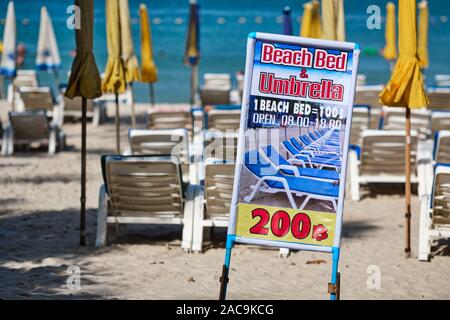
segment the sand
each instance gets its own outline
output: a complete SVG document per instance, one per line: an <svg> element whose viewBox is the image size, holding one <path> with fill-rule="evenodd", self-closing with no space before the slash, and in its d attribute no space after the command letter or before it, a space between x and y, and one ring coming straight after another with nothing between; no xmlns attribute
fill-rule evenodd
<svg viewBox="0 0 450 320"><path fill-rule="evenodd" d="M88 127L88 177L87 181L88 233L88 245L85 249L78 246L79 228L80 123L64 125L69 149L52 157L43 152L18 153L8 158L0 157L0 299L217 299L219 289L219 279L224 256L225 230L215 230L213 241L207 242L204 254L186 254L180 248L181 229L177 227L130 226L127 234L108 247L101 249L94 248L98 191L102 183L100 163L100 155L115 151L114 122L112 118L99 128ZM418 220L418 198L413 196L412 258L405 260L403 252L403 203L401 187L384 186L374 189L364 189L362 202L356 203L346 200L340 269L342 276L342 299L450 299L449 242L442 242L434 248L431 262L417 261ZM238 245L233 252L228 297L232 299L327 299L327 286L331 272L330 255L310 252L294 252L286 259L279 258L278 251L259 247ZM81 288L68 288L69 266L79 266L81 273ZM381 274L381 288L371 290L367 285L371 270L379 270ZM123 110L123 146L126 146L126 132L130 122L127 110ZM138 106L139 124L145 124L145 106ZM1 117L4 122L6 109L2 105ZM113 108L108 113L113 116ZM316 265L317 260L325 260Z"/></svg>

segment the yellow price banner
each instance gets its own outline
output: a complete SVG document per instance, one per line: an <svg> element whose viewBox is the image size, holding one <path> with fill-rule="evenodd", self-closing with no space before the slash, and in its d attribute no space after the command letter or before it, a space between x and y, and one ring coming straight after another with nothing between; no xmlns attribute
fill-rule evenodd
<svg viewBox="0 0 450 320"><path fill-rule="evenodd" d="M336 214L330 213L282 208L267 206L244 204L239 204L236 228L236 235L241 237L265 240L270 241L277 241L317 245L330 247L333 246L336 221Z"/></svg>

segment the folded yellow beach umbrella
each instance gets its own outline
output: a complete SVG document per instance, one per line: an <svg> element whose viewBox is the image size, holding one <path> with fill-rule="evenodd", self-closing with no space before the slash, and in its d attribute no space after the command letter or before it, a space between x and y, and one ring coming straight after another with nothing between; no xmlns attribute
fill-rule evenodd
<svg viewBox="0 0 450 320"><path fill-rule="evenodd" d="M334 0L335 2L336 23L336 40L341 41L346 41L346 36L345 17L344 4L344 0Z"/></svg>
<svg viewBox="0 0 450 320"><path fill-rule="evenodd" d="M131 21L129 5L129 0L119 0L120 21L121 33L122 58L124 62L125 70L125 75L128 86L130 100L132 128L136 128L136 115L134 102L133 85L134 82L140 81L140 71L138 61L135 52L133 38L131 30Z"/></svg>
<svg viewBox="0 0 450 320"><path fill-rule="evenodd" d="M418 54L420 65L422 69L428 68L429 64L428 43L428 32L429 16L428 5L427 1L423 1L419 3L419 20L418 43Z"/></svg>
<svg viewBox="0 0 450 320"><path fill-rule="evenodd" d="M428 106L428 100L425 92L423 75L420 69L420 65L417 53L416 18L416 3L412 0L399 0L399 58L395 66L390 80L380 95L380 101L383 105L390 106L395 106L411 108L422 108Z"/></svg>
<svg viewBox="0 0 450 320"><path fill-rule="evenodd" d="M140 17L140 24L141 46L141 81L147 83L153 83L158 81L158 72L153 56L152 38L150 21L147 7L145 4L141 4L139 9Z"/></svg>
<svg viewBox="0 0 450 320"><path fill-rule="evenodd" d="M313 8L311 26L311 38L321 38L322 34L321 16L320 13L320 4L318 0L313 0L312 2Z"/></svg>
<svg viewBox="0 0 450 320"><path fill-rule="evenodd" d="M428 99L425 91L424 82L417 53L416 16L416 0L399 0L399 57L395 66L390 80L380 95L380 103L387 106L406 107L406 136L405 159L405 203L406 210L405 219L405 252L407 257L410 257L411 245L411 160L411 115L410 108L422 108L428 106Z"/></svg>
<svg viewBox="0 0 450 320"><path fill-rule="evenodd" d="M107 37L108 59L103 82L103 92L114 93L116 97L116 152L120 155L120 128L119 105L118 95L126 91L127 82L125 65L123 60L121 30L120 7L119 0L106 0L106 17Z"/></svg>
<svg viewBox="0 0 450 320"><path fill-rule="evenodd" d="M131 22L129 4L129 0L119 0L120 21L121 33L122 57L124 62L126 73L126 79L127 83L131 83L136 82L140 80L140 71L138 61L135 52L133 38L131 30Z"/></svg>
<svg viewBox="0 0 450 320"><path fill-rule="evenodd" d="M396 60L397 58L397 44L396 42L397 38L396 34L396 30L395 3L389 2L386 7L386 13L385 36L386 44L384 49L382 53L384 58L389 61Z"/></svg>
<svg viewBox="0 0 450 320"><path fill-rule="evenodd" d="M321 6L322 22L322 39L329 40L336 40L337 38L335 5L334 0L322 0L321 2L322 8Z"/></svg>
<svg viewBox="0 0 450 320"><path fill-rule="evenodd" d="M80 8L82 29L76 30L76 55L72 67L68 87L65 94L68 98L82 97L82 136L81 159L81 190L80 231L80 245L86 245L86 123L87 99L94 99L102 96L100 77L93 53L93 37L94 15L94 1L90 0L75 0L75 5Z"/></svg>
<svg viewBox="0 0 450 320"><path fill-rule="evenodd" d="M106 0L106 18L107 36L108 58L106 68L104 73L103 88L103 92L114 93L124 93L126 89L126 83L127 83L125 66L122 57L121 30L120 21L119 0Z"/></svg>
<svg viewBox="0 0 450 320"><path fill-rule="evenodd" d="M141 48L141 81L145 83L149 83L150 93L150 98L152 106L156 105L155 104L154 89L153 83L158 82L158 71L154 60L153 53L152 41L151 26L147 7L145 4L141 4L139 9L140 19L140 26Z"/></svg>
<svg viewBox="0 0 450 320"><path fill-rule="evenodd" d="M184 56L184 64L191 66L191 106L196 102L198 93L198 66L200 58L200 47L199 14L199 8L197 0L190 0L189 18L187 34L186 46Z"/></svg>
<svg viewBox="0 0 450 320"><path fill-rule="evenodd" d="M300 36L303 37L312 37L312 27L311 22L312 24L313 8L313 4L309 2L303 5L303 14L301 23Z"/></svg>

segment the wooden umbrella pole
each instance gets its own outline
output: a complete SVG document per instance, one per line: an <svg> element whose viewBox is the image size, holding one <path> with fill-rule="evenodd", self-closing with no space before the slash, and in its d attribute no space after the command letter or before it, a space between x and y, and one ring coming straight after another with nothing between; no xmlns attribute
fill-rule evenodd
<svg viewBox="0 0 450 320"><path fill-rule="evenodd" d="M406 168L405 191L406 202L405 225L405 254L406 258L409 258L411 254L411 110L408 108L406 108L406 136L405 159Z"/></svg>
<svg viewBox="0 0 450 320"><path fill-rule="evenodd" d="M154 85L153 83L149 83L150 97L151 106L154 108L155 106L155 100L154 89Z"/></svg>
<svg viewBox="0 0 450 320"><path fill-rule="evenodd" d="M119 155L120 155L120 123L119 104L119 95L116 91L115 95L116 113L116 154Z"/></svg>
<svg viewBox="0 0 450 320"><path fill-rule="evenodd" d="M82 101L82 135L81 158L81 197L80 199L81 203L80 220L80 246L86 246L86 131L87 133L86 127L86 123L87 101L83 96Z"/></svg>

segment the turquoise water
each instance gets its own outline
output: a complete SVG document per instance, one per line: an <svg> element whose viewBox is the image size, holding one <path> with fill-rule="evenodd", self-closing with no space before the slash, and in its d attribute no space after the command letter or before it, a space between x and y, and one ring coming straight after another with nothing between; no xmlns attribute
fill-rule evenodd
<svg viewBox="0 0 450 320"><path fill-rule="evenodd" d="M294 32L298 34L299 27L298 18L302 13L302 4L307 1L279 0L199 0L201 7L201 72L224 72L233 74L237 71L244 69L246 38L248 33L254 31L278 33L282 32L282 24L277 20L286 4L292 8L294 24ZM189 68L182 64L182 60L185 43L186 23L188 12L188 0L156 0L150 1L130 0L130 8L134 22L133 31L136 49L139 57L139 35L138 12L139 4L143 2L149 7L152 20L161 23L153 25L153 34L155 57L160 73L160 80L156 85L157 102L189 102L189 83L190 75ZM66 28L66 10L69 5L74 4L72 0L45 1L41 0L15 0L18 25L18 41L24 43L27 48L25 68L34 68L34 64L39 25L40 7L46 5L53 21L63 62L61 77L63 81L71 66L72 58L69 53L75 49L74 33ZM450 0L430 0L430 30L429 43L431 64L426 73L428 85L433 85L434 74L443 73L450 74L450 61L449 57L450 43ZM384 30L369 30L366 26L367 17L366 10L369 5L380 5L383 16L386 1L374 0L345 0L347 40L358 42L364 48L382 48L384 44ZM95 54L100 71L105 68L107 54L106 50L105 29L104 0L95 0ZM370 85L387 81L389 74L389 64L379 56L364 55L361 60L360 73L366 74ZM136 94L138 101L148 101L148 85L136 84ZM0 0L0 19L5 17L8 0ZM41 83L49 85L52 81L52 76L43 72L40 76ZM0 34L3 34L3 25L0 25ZM260 16L259 23L254 20ZM28 23L22 23L28 18Z"/></svg>

